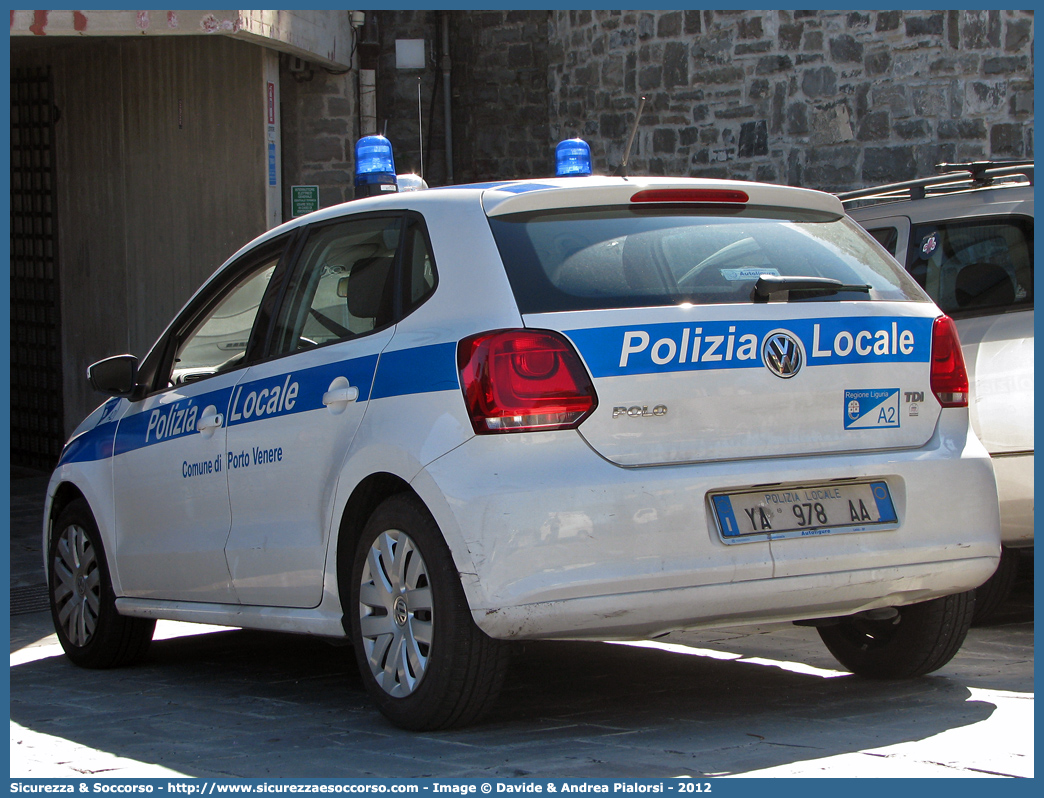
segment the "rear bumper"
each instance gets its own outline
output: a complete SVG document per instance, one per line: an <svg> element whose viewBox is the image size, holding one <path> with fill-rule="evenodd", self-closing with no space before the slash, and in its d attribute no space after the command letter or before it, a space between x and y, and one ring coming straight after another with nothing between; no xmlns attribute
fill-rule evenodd
<svg viewBox="0 0 1044 798"><path fill-rule="evenodd" d="M849 615L863 610L914 603L966 590L968 584L995 570L997 561L993 556L925 564L746 581L733 583L546 602L473 612L476 623L490 636L498 638L627 639L647 638L681 629L711 628Z"/></svg>
<svg viewBox="0 0 1044 798"><path fill-rule="evenodd" d="M991 460L977 440L968 434L965 411L946 411L930 443L916 450L623 469L597 456L575 432L560 432L476 437L428 466L413 482L449 541L476 624L494 638L624 638L645 636L678 629L831 616L876 607L910 603L977 587L995 570L999 554L998 504ZM841 533L804 538L724 544L706 501L709 492L777 483L786 484L850 478L887 480L899 518L899 527L881 531Z"/></svg>
<svg viewBox="0 0 1044 798"><path fill-rule="evenodd" d="M995 455L993 459L997 482L1000 507L1001 537L1003 545L1013 547L1026 547L1034 545L1034 459L1032 453L1013 455Z"/></svg>

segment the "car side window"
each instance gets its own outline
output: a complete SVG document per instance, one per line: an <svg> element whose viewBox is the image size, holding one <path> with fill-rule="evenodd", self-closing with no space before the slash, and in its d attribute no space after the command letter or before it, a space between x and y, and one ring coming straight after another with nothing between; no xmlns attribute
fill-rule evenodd
<svg viewBox="0 0 1044 798"><path fill-rule="evenodd" d="M894 227L890 226L888 227L869 229L866 231L894 257L896 256L898 237L898 230Z"/></svg>
<svg viewBox="0 0 1044 798"><path fill-rule="evenodd" d="M301 251L275 331L269 355L276 356L362 336L396 321L431 294L437 282L434 263L421 220L411 215L397 215L393 217L366 217L341 221L312 229ZM401 286L396 269L400 262L403 274Z"/></svg>
<svg viewBox="0 0 1044 798"><path fill-rule="evenodd" d="M1007 219L1001 220L979 219L917 225L912 229L907 269L945 312L952 313L1029 309L1033 308L1032 223L1027 219Z"/></svg>
<svg viewBox="0 0 1044 798"><path fill-rule="evenodd" d="M282 249L281 244L262 257L221 291L216 302L197 319L188 331L179 336L171 367L168 385L178 385L198 380L236 368L243 363L254 326L280 260Z"/></svg>
<svg viewBox="0 0 1044 798"><path fill-rule="evenodd" d="M407 225L404 247L404 261L407 265L405 271L408 282L407 292L407 310L410 310L422 303L434 290L437 281L434 261L423 225L418 218L409 218Z"/></svg>
<svg viewBox="0 0 1044 798"><path fill-rule="evenodd" d="M270 355L280 355L361 336L392 322L395 314L395 260L401 234L402 216L354 219L314 228L309 233L298 260L275 329Z"/></svg>

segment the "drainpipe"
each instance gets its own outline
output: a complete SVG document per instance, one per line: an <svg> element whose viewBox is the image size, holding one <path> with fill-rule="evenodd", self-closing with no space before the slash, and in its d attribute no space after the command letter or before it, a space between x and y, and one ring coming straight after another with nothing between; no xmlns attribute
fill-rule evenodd
<svg viewBox="0 0 1044 798"><path fill-rule="evenodd" d="M452 139L451 86L451 61L449 53L449 12L442 12L442 57L441 61L443 80L444 110L445 140L446 185L450 185L454 183L453 170Z"/></svg>
<svg viewBox="0 0 1044 798"><path fill-rule="evenodd" d="M358 81L360 132L360 137L377 133L376 94L376 77L380 51L375 14L367 12L358 49L359 64Z"/></svg>

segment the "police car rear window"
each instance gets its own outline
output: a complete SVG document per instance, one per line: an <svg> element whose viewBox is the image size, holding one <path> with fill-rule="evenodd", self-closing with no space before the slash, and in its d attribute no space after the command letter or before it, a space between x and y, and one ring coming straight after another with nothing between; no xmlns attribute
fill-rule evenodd
<svg viewBox="0 0 1044 798"><path fill-rule="evenodd" d="M541 211L495 217L489 222L522 313L690 304L751 303L753 286L760 275L833 278L847 285L870 285L869 300L926 300L912 279L879 252L867 235L848 218L819 212L762 207L686 209L675 206L651 208L612 207ZM868 300L867 292L793 295L795 301Z"/></svg>

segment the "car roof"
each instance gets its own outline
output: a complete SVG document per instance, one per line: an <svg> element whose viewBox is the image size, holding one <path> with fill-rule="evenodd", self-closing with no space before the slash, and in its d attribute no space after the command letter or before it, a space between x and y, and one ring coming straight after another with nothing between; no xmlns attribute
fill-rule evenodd
<svg viewBox="0 0 1044 798"><path fill-rule="evenodd" d="M747 204L825 211L841 215L844 211L835 195L809 189L764 183L701 178L588 176L538 179L512 180L445 186L360 199L321 210L283 226L284 228L335 218L345 214L369 210L420 209L427 203L458 201L478 201L488 216L546 209L630 204L634 195L645 189L669 189L719 191L742 191L747 197Z"/></svg>
<svg viewBox="0 0 1044 798"><path fill-rule="evenodd" d="M986 216L1022 215L1033 217L1034 188L1027 184L1010 184L979 188L971 188L953 193L930 196L919 200L899 199L882 200L862 207L846 207L847 213L862 224L872 220L898 216L908 217L912 223L932 222Z"/></svg>
<svg viewBox="0 0 1044 798"><path fill-rule="evenodd" d="M1014 201L1016 196L1031 199L1034 179L1034 161L1010 161L1004 162L981 161L962 164L937 164L940 174L933 176L840 193L838 195L848 213L858 218L884 215L868 210L883 205L902 204L902 214L918 213L915 209L923 209L929 213L954 213L965 207L974 207L993 200ZM886 210L887 215L896 211L895 207Z"/></svg>
<svg viewBox="0 0 1044 798"><path fill-rule="evenodd" d="M810 189L766 183L717 179L637 176L631 177L589 176L580 177L510 180L443 186L414 191L396 192L340 203L285 222L244 245L225 262L231 262L249 249L302 226L333 220L349 214L384 211L421 210L429 203L458 202L478 202L488 216L560 208L628 205L635 194L644 189L694 189L726 191L739 190L748 195L747 204L827 212L840 216L844 214L843 206L836 195Z"/></svg>

